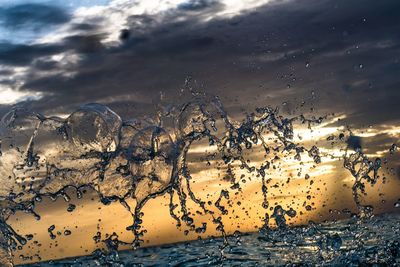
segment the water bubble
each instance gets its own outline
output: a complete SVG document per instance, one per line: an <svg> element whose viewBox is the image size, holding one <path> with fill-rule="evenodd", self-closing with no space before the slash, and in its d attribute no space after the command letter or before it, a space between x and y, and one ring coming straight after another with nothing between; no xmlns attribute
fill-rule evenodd
<svg viewBox="0 0 400 267"><path fill-rule="evenodd" d="M107 152L114 151L117 147L119 143L119 134L122 124L121 118L114 112L106 106L99 104L88 104L83 106L75 112L70 115L67 120L67 133L72 142L75 144L77 148L89 151L92 150L102 152Z"/></svg>

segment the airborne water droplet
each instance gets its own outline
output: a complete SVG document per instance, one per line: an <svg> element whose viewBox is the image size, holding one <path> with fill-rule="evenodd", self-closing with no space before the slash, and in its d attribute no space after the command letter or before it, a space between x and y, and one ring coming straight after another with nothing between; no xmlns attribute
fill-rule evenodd
<svg viewBox="0 0 400 267"><path fill-rule="evenodd" d="M397 150L397 145L396 144L392 144L389 150L389 151L392 156Z"/></svg>
<svg viewBox="0 0 400 267"><path fill-rule="evenodd" d="M71 204L69 204L67 210L69 212L71 212L75 210L76 206L77 205Z"/></svg>
<svg viewBox="0 0 400 267"><path fill-rule="evenodd" d="M65 230L64 233L65 236L67 236L71 235L72 232L69 230Z"/></svg>

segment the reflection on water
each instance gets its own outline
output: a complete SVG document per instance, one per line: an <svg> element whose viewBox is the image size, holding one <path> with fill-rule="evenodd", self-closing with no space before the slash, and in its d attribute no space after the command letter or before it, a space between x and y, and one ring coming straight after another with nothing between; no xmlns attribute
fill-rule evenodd
<svg viewBox="0 0 400 267"><path fill-rule="evenodd" d="M400 263L400 244L398 238L400 234L400 215L390 214L366 219L361 221L349 220L319 224L311 224L306 227L296 227L264 231L259 233L247 234L236 233L228 238L229 247L225 249L222 255L215 248L223 244L223 240L219 238L140 249L120 252L118 258L114 260L113 266L207 266L211 265L230 266L263 266L295 264L300 264L313 266L323 264L338 266L369 266L374 264L381 265L395 265ZM79 258L38 264L29 266L102 266L106 263L105 259L91 256Z"/></svg>
<svg viewBox="0 0 400 267"><path fill-rule="evenodd" d="M246 253L245 244L242 252L235 252L224 216L233 214L232 209L242 206L235 196L241 193L245 184L255 180L259 181L259 189L254 193L262 196L262 214L256 214L262 224L259 239L252 235L237 239L236 251L239 243L248 244L260 242L273 265L293 261L308 261L301 256L312 254L311 262L325 261L329 263L342 246L346 247L346 235L340 237L336 231L342 231L338 224L330 225L335 229L331 233L328 226L310 226L303 228L290 228L287 223L291 218L302 217L304 213L320 207L311 189L329 189L327 184L315 183L309 174L309 169L316 169L326 157L344 161L343 168L349 170L353 180L352 185L353 199L358 211L352 217L370 220L374 212L373 206L363 204L362 197L367 195L366 188L375 185L379 179L386 179L385 175L380 169L387 163L379 158L372 159L362 151L361 146L353 146L350 141L356 138L350 130L342 130L337 135L331 134L324 140L338 150L340 155L322 153L317 142L296 134L296 127L302 127L311 132L328 118L302 115L287 117L281 115L278 108L260 107L241 121L234 120L229 116L218 98L191 91L191 99L183 103L161 107L156 118L123 120L108 107L98 104L87 104L71 114L68 118L48 117L20 108L15 109L6 114L1 121L0 130L2 148L0 202L3 208L0 219L2 264L12 266L12 252L23 248L34 236L30 233L23 236L16 233L7 221L15 212L22 211L42 219L35 206L45 198L62 199L70 203L66 211L73 212L76 207L71 201L71 191L80 200L88 188L96 193L101 204L119 203L131 216L133 222L125 228L133 234L132 241L121 241L117 233L97 233L93 241L105 245L92 253L100 265L119 265L121 261L118 250L127 246L136 249L141 246L148 229L143 225L144 209L149 200L169 195L169 215L184 235L200 235L213 228L223 241L207 241L205 247L209 246L210 256L205 260L229 264L230 260L228 256ZM288 205L276 198L271 198L272 188L278 189L281 195L287 193L291 180L297 181L303 176L308 184L297 193L305 196L303 203L293 201ZM208 180L222 188L214 189L214 197L203 192L209 190L206 185L198 192L194 172L214 168L219 176ZM71 229L64 229L61 233L53 223L47 229L50 239L55 240L58 235L71 236ZM364 233L362 224L344 224L350 227L349 234L357 236ZM191 157L189 151L201 145L204 152L202 157ZM372 236L364 240L356 239L364 251ZM208 216L208 222L195 220L200 216ZM296 171L297 178L286 171L291 168ZM255 215L245 209L245 214L249 217ZM243 260L250 263L250 257L245 256ZM33 258L21 256L22 261ZM294 253L288 253L289 244ZM273 181L278 177L283 178L277 182ZM200 243L189 243L195 247ZM367 220L367 224L376 225ZM390 153L395 152L392 146Z"/></svg>

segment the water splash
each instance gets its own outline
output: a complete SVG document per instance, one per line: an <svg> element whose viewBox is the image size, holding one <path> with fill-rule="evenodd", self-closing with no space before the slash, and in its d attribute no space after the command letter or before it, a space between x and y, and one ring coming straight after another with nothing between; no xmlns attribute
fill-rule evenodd
<svg viewBox="0 0 400 267"><path fill-rule="evenodd" d="M361 218L367 217L371 217L373 213L373 207L369 205L363 205L360 199L360 195L366 195L365 187L367 183L374 185L377 181L379 177L378 172L382 165L382 160L379 158L377 158L373 161L368 158L360 149L355 149L357 150L353 153L348 154L347 151L344 157L344 168L348 169L352 175L355 179L354 183L352 187L353 198L358 209L360 213Z"/></svg>
<svg viewBox="0 0 400 267"><path fill-rule="evenodd" d="M270 223L268 193L270 177L266 174L270 168L279 168L279 162L290 156L300 162L302 154L306 154L317 164L321 163L321 154L316 144L308 148L294 141L294 123L305 124L310 128L321 123L324 117L307 119L304 115L288 118L279 114L279 109L270 107L258 108L241 122L236 121L229 117L218 98L192 92L191 101L161 109L153 121L123 120L108 107L98 104L86 104L66 118L49 117L21 108L14 109L5 115L0 122L1 152L0 173L1 177L0 200L2 211L0 218L0 235L1 263L12 266L12 250L27 243L26 238L18 235L7 223L8 217L18 211L30 212L40 221L40 215L35 212L35 203L41 201L43 197L57 198L62 197L68 202L72 198L68 194L70 188L75 189L78 198L82 198L82 192L86 187L95 190L104 206L117 201L132 214L132 224L126 228L133 233L134 239L130 244L134 249L140 246L147 229L142 228L143 208L150 199L163 195L170 195L170 214L178 227L187 226L185 232L204 233L209 226L207 221L196 226L193 215L187 207L189 200L197 205L203 214L209 215L223 239L219 261L224 259L224 250L229 244L222 217L228 213L227 205L231 206L229 191L222 189L216 202L199 198L191 188L193 180L188 162L188 152L195 143L204 141L217 150L208 155L209 159L221 158L222 162L221 172L225 172L223 179L231 184L230 190L241 191L241 180L232 171L234 164L250 173L255 173L261 181L263 198L262 206L265 210L263 232L271 233ZM365 194L364 181L373 184L377 181L381 160L371 161L358 149L353 153L344 155L344 166L354 177L353 196L362 218L372 213L372 208L361 204L360 194ZM93 240L106 243L106 249L93 252L100 264L120 264L117 251L122 242L115 233L103 238L99 231ZM271 217L280 231L286 230L286 217L296 217L296 211L291 208L287 210L276 204ZM246 156L246 152L255 147L262 148L265 157L261 163L253 164ZM324 245L336 251L341 243L339 237L327 235ZM56 238L53 224L48 230L50 238ZM127 199L135 199L135 206L128 204ZM70 203L67 211L72 212L76 207ZM283 240L282 234L277 235Z"/></svg>

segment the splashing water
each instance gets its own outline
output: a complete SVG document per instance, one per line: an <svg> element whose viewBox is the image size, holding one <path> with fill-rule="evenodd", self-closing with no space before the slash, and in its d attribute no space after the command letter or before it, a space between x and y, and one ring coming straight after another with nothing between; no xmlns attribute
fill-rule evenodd
<svg viewBox="0 0 400 267"><path fill-rule="evenodd" d="M278 110L270 107L258 108L241 122L235 121L228 116L218 98L193 93L193 98L188 102L162 109L154 121L123 120L108 107L98 104L87 104L72 113L68 118L48 117L20 108L13 109L2 118L0 128L1 155L0 168L1 181L0 192L1 213L0 218L0 262L5 266L12 266L12 251L28 242L25 238L19 235L7 224L7 219L18 211L29 212L39 220L41 215L35 212L35 203L40 202L43 197L70 199L69 189L75 189L78 198L82 198L82 192L86 187L95 190L104 206L117 201L132 214L132 224L126 228L133 233L134 239L129 245L138 249L147 230L142 227L143 208L150 199L163 195L170 195L170 215L176 222L177 227L186 226L187 232L204 233L209 226L207 221L197 226L187 205L190 200L199 207L201 213L211 216L214 225L222 237L218 261L224 261L224 250L230 247L231 239L226 233L222 215L229 213L226 205L233 206L229 200L233 191L241 191L241 179L236 177L233 170L235 166L250 173L254 173L261 180L262 206L265 210L263 232L263 238L269 242L289 242L291 228L287 227L286 219L297 215L293 208L286 210L280 205L275 205L271 217L266 210L271 206L268 200L269 181L268 170L279 168L279 163L289 156L301 162L301 154L306 154L317 164L321 163L321 152L315 144L308 148L295 142L294 123L305 124L310 128L321 123L324 118L307 118L302 115L290 118L283 117ZM216 202L199 198L191 188L193 180L188 162L188 153L193 144L205 142L216 150L208 155L208 160L221 159L220 171L225 173L223 179L231 184L229 190L222 189ZM362 218L369 218L372 214L372 207L361 204L360 194L365 194L365 183L374 184L379 179L378 171L382 164L379 158L372 161L358 149L352 154L346 150L344 157L344 167L350 171L355 180L352 188L354 200ZM103 239L99 231L94 241L105 243L106 249L94 251L93 255L100 264L122 265L118 251L119 247L128 243L120 241L115 233ZM319 234L321 245L334 251L339 249L342 243L337 234ZM263 149L264 158L261 163L253 164L247 156L252 147ZM277 230L269 227L270 217L276 222ZM53 224L48 230L50 237L55 237ZM70 203L67 211L72 212L76 206ZM314 228L310 226L306 231L310 235ZM128 204L128 199L133 199L136 205Z"/></svg>

